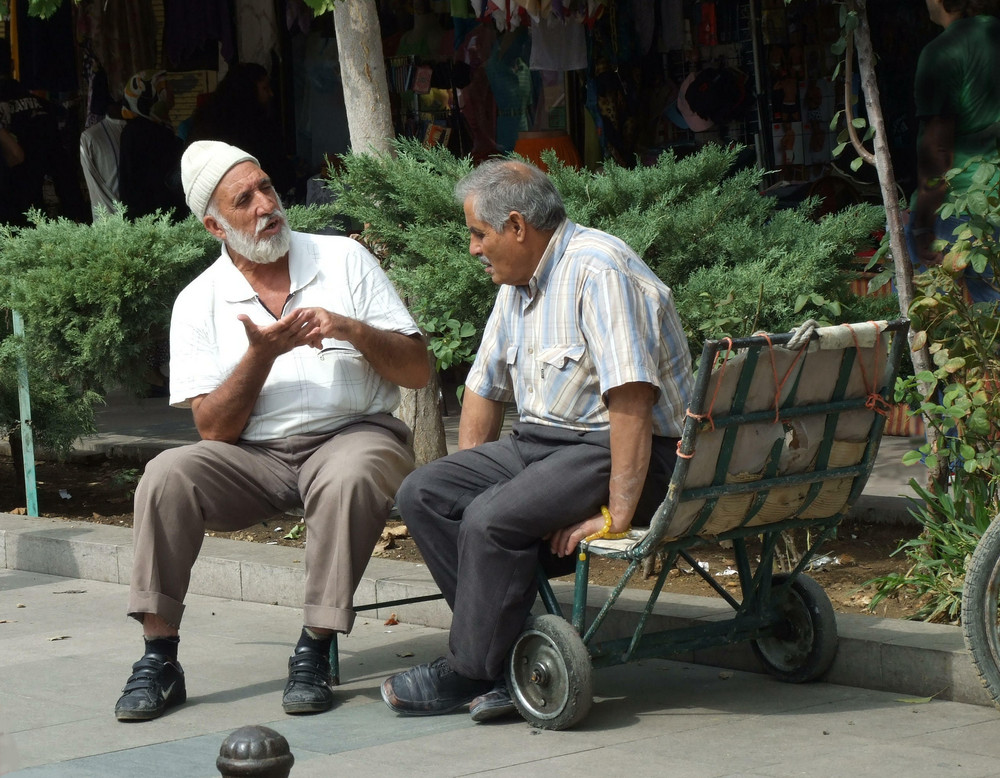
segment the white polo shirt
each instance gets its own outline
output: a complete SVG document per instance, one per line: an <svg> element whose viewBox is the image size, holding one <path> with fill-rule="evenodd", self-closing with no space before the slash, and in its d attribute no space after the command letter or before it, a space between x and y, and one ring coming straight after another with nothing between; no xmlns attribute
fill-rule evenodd
<svg viewBox="0 0 1000 778"><path fill-rule="evenodd" d="M399 388L379 376L365 359L349 342L325 339L323 352L304 345L276 358L240 439L251 441L271 440L298 434L329 432L367 415L392 412L399 404ZM212 392L231 374L249 346L239 314L245 314L258 326L270 325L276 319L260 302L248 281L235 267L223 245L221 257L182 291L173 306L170 333L170 404L175 407L190 407L192 398ZM310 235L293 232L289 260L291 292L279 316L296 308L318 307L362 321L376 328L411 335L420 331L374 257L356 241L346 237Z"/></svg>

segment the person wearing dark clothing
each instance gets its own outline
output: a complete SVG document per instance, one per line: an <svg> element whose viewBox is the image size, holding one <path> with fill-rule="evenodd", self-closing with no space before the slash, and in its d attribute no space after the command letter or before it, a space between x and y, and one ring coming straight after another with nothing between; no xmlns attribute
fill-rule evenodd
<svg viewBox="0 0 1000 778"><path fill-rule="evenodd" d="M535 602L539 559L555 562L570 556L582 540L624 537L633 522L647 524L667 490L692 386L691 357L671 291L626 244L611 235L572 223L554 183L533 164L497 159L485 161L456 185L456 199L463 204L471 250L499 290L466 384L459 430L459 451L421 467L405 478L396 496L397 507L452 612L447 655L385 679L380 691L391 710L407 715L432 715L466 708L475 722L507 715L515 709L503 676L503 664ZM507 402L514 401L519 415L509 435L499 436Z"/></svg>
<svg viewBox="0 0 1000 778"><path fill-rule="evenodd" d="M975 159L995 157L1000 138L1000 86L997 79L1000 66L1000 2L996 0L926 0L931 21L944 30L923 49L918 60L914 83L916 114L921 123L918 138L918 187L911 201L911 218L906 231L911 258L920 268L939 264L943 257L940 240L952 245L957 229L969 219L961 214L942 219L940 209L951 193L964 194L981 170ZM989 268L978 274L971 265L966 269L965 280L970 298L976 302L991 302L1000 299L1000 288ZM948 180L944 175L954 167L961 171Z"/></svg>
<svg viewBox="0 0 1000 778"><path fill-rule="evenodd" d="M59 205L59 214L82 222L88 215L79 181L76 176L77 165L63 145L59 129L58 107L32 94L18 81L8 75L0 75L0 128L8 132L22 149L24 159L17 167L16 175L10 176L7 198L10 224L27 225L25 214L31 208L45 210L43 187L46 174L51 178Z"/></svg>
<svg viewBox="0 0 1000 778"><path fill-rule="evenodd" d="M255 63L242 63L232 67L219 84L216 90L194 113L188 141L211 140L222 141L246 150L260 161L263 168L269 172L276 191L283 196L295 185L294 166L285 151L281 128L271 114L272 91L268 74L264 67Z"/></svg>
<svg viewBox="0 0 1000 778"><path fill-rule="evenodd" d="M0 157L3 161L0 165L0 224L8 224L17 216L12 197L14 178L17 174L18 168L24 160L24 152L17 140L9 131L0 128Z"/></svg>
<svg viewBox="0 0 1000 778"><path fill-rule="evenodd" d="M183 143L174 133L170 121L169 113L173 105L173 96L163 71L144 70L133 75L126 84L124 97L125 107L121 114L127 121L121 135L119 185L121 202L125 205L127 216L133 219L159 211L172 214L175 219L181 219L188 214L180 181L180 160L184 150Z"/></svg>

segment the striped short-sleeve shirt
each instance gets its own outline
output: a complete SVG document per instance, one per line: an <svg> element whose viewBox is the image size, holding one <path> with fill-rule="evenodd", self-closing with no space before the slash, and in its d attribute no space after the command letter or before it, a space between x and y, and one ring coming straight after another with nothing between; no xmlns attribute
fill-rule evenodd
<svg viewBox="0 0 1000 778"><path fill-rule="evenodd" d="M516 403L521 421L584 431L609 429L608 391L631 381L651 384L658 391L653 413L653 434L680 437L693 383L690 353L672 297L672 292L625 243L611 235L564 221L553 235L529 283L524 286L501 285L475 361L466 382L466 389L489 399Z"/></svg>

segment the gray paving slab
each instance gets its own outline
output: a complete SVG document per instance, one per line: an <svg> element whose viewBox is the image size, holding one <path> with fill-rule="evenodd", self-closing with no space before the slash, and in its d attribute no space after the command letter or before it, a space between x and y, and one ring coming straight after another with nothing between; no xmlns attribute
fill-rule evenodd
<svg viewBox="0 0 1000 778"><path fill-rule="evenodd" d="M283 718L279 705L288 651L298 631L302 576L301 550L208 538L194 573L181 653L189 678L189 703L155 723L121 726L111 714L118 691L141 648L137 627L122 615L131 560L131 538L128 529L0 514L0 772L29 776L121 776L149 772L158 775L216 775L213 761L225 734L246 723L266 723L288 736L297 760L292 776L355 774L377 770L383 775L521 775L663 774L665 767L694 776L876 775L895 768L911 775L1000 775L992 765L1000 746L998 714L990 707L956 628L849 615L839 617L840 652L826 684L785 686L753 672L759 666L745 645L597 671L595 707L580 729L565 733L540 732L519 721L498 725L473 725L464 715L411 720L394 716L378 700L378 684L386 674L442 653L450 614L441 601L373 610L341 644L342 678L337 709L316 718ZM198 439L188 412L169 408L164 400L112 396L98 415L98 434L79 441L77 456L115 456L143 462L163 449ZM921 474L900 461L919 441L885 437L872 477L853 514L873 522L906 520L911 479ZM357 601L383 601L436 591L425 567L373 558ZM657 628L726 617L726 606L716 599L673 596L658 604L652 618ZM605 629L619 634L640 606L638 593L627 592ZM449 449L456 447L457 415L444 418ZM926 706L899 702L900 695L935 697ZM382 623L392 612L405 623L387 629ZM570 597L564 585L556 590L565 603Z"/></svg>
<svg viewBox="0 0 1000 778"><path fill-rule="evenodd" d="M382 704L377 687L387 674L439 655L447 643L445 631L410 624L387 626L379 619L360 619L355 632L341 642L345 679L332 712L310 717L287 717L279 709L285 662L300 623L298 609L191 595L180 652L187 674L189 702L151 723L121 724L111 714L120 686L140 648L138 627L122 616L126 586L0 569L0 773L27 778L114 778L138 775L197 777L218 775L213 763L227 734L245 724L264 724L283 734L295 757L292 778L335 775L534 776L660 775L777 777L905 774L909 776L997 776L1000 714L990 707L937 701L919 704L902 701L899 695L826 683L787 686L762 675L664 660L649 660L594 672L594 708L578 729L544 733L517 719L476 725L464 714L423 718L397 717Z"/></svg>
<svg viewBox="0 0 1000 778"><path fill-rule="evenodd" d="M190 596L180 654L188 681L189 702L154 722L121 725L111 714L119 689L141 648L138 626L123 616L125 585L0 569L0 772L24 777L212 776L219 746L230 732L248 723L267 724L287 738L296 761L292 776L428 774L446 776L662 775L666 772L697 776L882 775L891 770L912 775L997 775L996 759L1000 750L1000 714L991 707L936 701L916 705L895 694L826 683L787 686L762 675L665 660L649 660L594 672L595 707L577 729L559 733L537 731L518 719L478 725L462 714L418 719L396 716L382 704L377 688L385 675L440 655L448 641L445 631L409 624L387 626L379 619L360 618L354 633L340 641L344 682L334 710L316 717L287 717L279 710L286 660L300 624L298 609L198 595Z"/></svg>
<svg viewBox="0 0 1000 778"><path fill-rule="evenodd" d="M983 705L990 704L957 627L851 614L838 614L839 651L827 679L835 683ZM127 528L0 514L0 535L6 555L1 561L4 567L87 580L127 584L131 557L131 531ZM301 549L208 538L193 571L191 592L243 601L298 607L305 583ZM391 602L408 597L435 595L438 591L424 565L377 558L371 561L354 601L360 605L384 603L365 613L384 620L395 615L401 622L441 628L450 626L450 611L441 599L401 606ZM663 630L732 618L732 610L721 598L662 594L652 609L647 630ZM649 593L629 588L623 592L596 637L599 641L631 634ZM760 666L747 643L676 654L673 659L741 670L760 671ZM595 586L589 588L588 609L591 615L606 602L609 589ZM567 613L572 605L572 587L568 581L556 581L553 588Z"/></svg>

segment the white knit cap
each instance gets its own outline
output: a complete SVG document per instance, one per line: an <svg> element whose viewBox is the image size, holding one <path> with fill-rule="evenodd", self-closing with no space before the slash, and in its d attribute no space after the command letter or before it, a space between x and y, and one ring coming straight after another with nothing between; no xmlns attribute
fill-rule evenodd
<svg viewBox="0 0 1000 778"><path fill-rule="evenodd" d="M193 142L184 152L181 162L182 183L186 201L192 212L200 219L204 218L210 200L220 181L231 168L244 161L249 161L259 166L258 160L241 149L223 142L207 140Z"/></svg>

